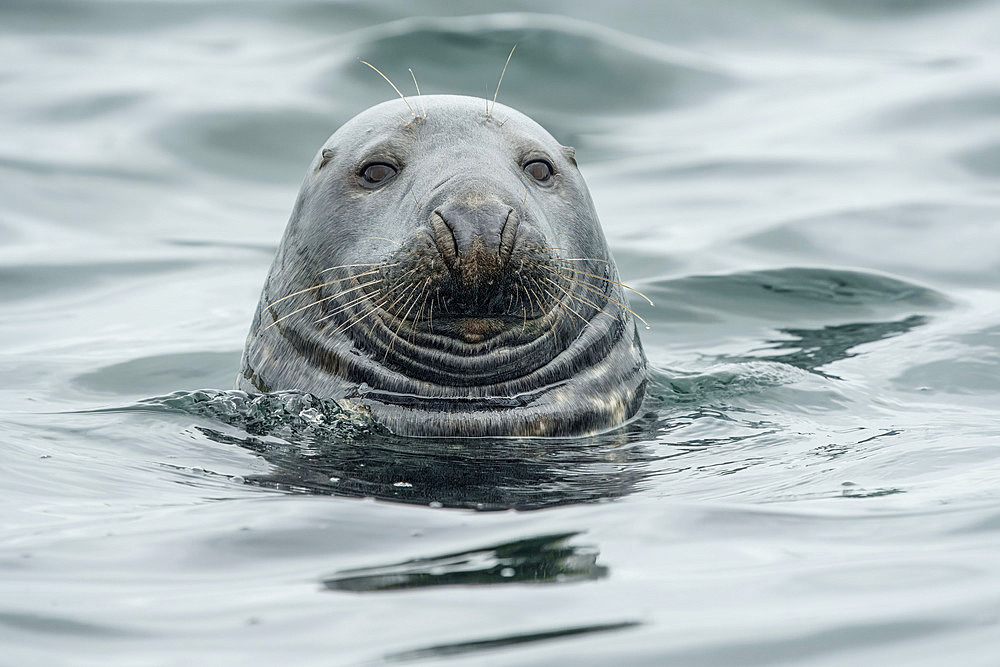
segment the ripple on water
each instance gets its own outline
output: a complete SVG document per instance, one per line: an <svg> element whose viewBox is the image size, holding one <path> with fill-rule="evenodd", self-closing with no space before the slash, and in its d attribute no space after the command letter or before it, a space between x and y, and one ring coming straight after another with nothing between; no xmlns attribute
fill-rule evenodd
<svg viewBox="0 0 1000 667"><path fill-rule="evenodd" d="M791 254L803 260L824 264L836 263L847 266L862 266L929 280L944 278L970 284L993 283L1000 274L1000 262L992 247L980 241L992 232L1000 215L1000 207L980 204L957 204L928 201L839 211L821 215L787 221L740 239L736 244L743 253L746 248L784 258Z"/></svg>
<svg viewBox="0 0 1000 667"><path fill-rule="evenodd" d="M199 352L164 354L137 358L103 367L78 376L73 379L73 384L84 391L118 395L146 396L176 391L180 388L220 387L233 386L235 379L234 369L238 368L240 351L228 352Z"/></svg>
<svg viewBox="0 0 1000 667"><path fill-rule="evenodd" d="M793 267L789 268L716 275L692 276L643 284L643 290L653 298L657 305L655 310L646 309L652 319L666 323L689 322L730 322L735 318L746 318L774 323L800 323L806 321L838 321L891 314L938 311L949 306L951 302L946 296L932 289L889 276L852 270Z"/></svg>
<svg viewBox="0 0 1000 667"><path fill-rule="evenodd" d="M734 77L697 56L652 41L620 33L589 22L562 17L524 13L452 18L416 19L379 26L363 33L352 50L379 67L403 90L411 91L408 68L415 70L423 92L492 97L504 60L515 42L518 47L505 75L500 101L524 111L565 141L564 135L592 128L594 116L627 115L673 106L695 104L734 85ZM343 59L323 73L318 82L319 91L341 100L345 81L353 88L373 91L375 100L384 99L384 81L352 59ZM443 67L442 63L462 63L463 67ZM532 85L522 82L526 76Z"/></svg>
<svg viewBox="0 0 1000 667"><path fill-rule="evenodd" d="M187 164L208 172L236 179L268 183L297 183L316 151L345 118L337 119L330 114L310 112L299 109L251 110L239 108L226 111L182 115L160 129L156 137L160 145Z"/></svg>

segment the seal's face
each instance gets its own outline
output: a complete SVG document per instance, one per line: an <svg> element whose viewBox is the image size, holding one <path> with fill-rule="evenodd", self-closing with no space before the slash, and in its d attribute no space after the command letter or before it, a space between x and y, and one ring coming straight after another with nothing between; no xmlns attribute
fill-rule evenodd
<svg viewBox="0 0 1000 667"><path fill-rule="evenodd" d="M247 344L241 386L255 390L299 389L326 396L358 399L393 431L424 435L560 435L585 433L617 424L635 412L644 384L644 357L591 201L570 150L523 114L498 104L488 111L483 100L451 96L422 97L415 118L400 100L377 105L348 122L321 148L307 175L267 283Z"/></svg>

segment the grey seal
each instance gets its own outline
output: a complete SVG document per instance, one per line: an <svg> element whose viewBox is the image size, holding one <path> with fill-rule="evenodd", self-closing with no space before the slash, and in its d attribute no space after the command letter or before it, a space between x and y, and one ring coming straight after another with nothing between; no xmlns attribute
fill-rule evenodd
<svg viewBox="0 0 1000 667"><path fill-rule="evenodd" d="M238 387L251 392L298 390L357 406L395 434L419 436L581 436L619 426L637 412L646 387L646 362L635 321L572 149L561 145L541 126L515 109L464 96L424 95L413 105L398 99L376 105L348 121L325 142L308 169L262 293L242 357Z"/></svg>

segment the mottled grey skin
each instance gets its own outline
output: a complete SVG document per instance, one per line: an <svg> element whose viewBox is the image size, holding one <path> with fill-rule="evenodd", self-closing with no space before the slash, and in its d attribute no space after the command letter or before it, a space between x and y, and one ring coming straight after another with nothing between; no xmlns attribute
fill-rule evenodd
<svg viewBox="0 0 1000 667"><path fill-rule="evenodd" d="M538 124L515 110L497 103L488 117L485 100L456 96L409 98L418 115L415 119L401 99L382 103L353 118L330 137L311 163L264 288L243 355L238 387L253 392L299 390L346 401L370 412L374 419L398 434L429 436L571 436L589 434L621 424L636 413L646 385L646 362L635 326L617 276L588 191L570 149L562 146ZM389 163L399 171L378 187L366 187L359 174L373 161ZM554 174L546 183L536 180L523 167L538 158L552 163Z"/></svg>

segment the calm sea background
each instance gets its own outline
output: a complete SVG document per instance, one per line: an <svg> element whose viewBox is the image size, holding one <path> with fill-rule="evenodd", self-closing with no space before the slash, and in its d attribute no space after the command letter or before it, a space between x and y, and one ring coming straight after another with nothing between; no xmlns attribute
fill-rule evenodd
<svg viewBox="0 0 1000 667"><path fill-rule="evenodd" d="M1000 3L947 0L721 0L634 2L408 2L4 0L0 16L0 665L346 665L391 662L542 665L998 665L1000 654ZM334 404L304 396L247 397L231 391L253 309L305 168L320 143L349 117L394 93L358 59L371 60L410 93L409 66L427 93L491 94L508 51L517 42L499 99L537 119L577 153L622 275L658 304L631 303L653 325L642 335L652 367L651 392L637 421L613 433L585 440L436 442L395 438L340 415Z"/></svg>

